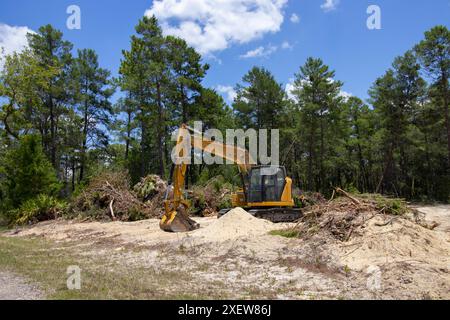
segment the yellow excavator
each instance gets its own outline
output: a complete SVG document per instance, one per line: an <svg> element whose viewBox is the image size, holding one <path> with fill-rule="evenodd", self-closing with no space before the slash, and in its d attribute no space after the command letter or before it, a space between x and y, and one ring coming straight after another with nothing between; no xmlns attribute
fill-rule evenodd
<svg viewBox="0 0 450 320"><path fill-rule="evenodd" d="M193 128L183 124L180 128L177 139L177 146L181 145L188 133L191 146L194 150L212 154L238 166L242 180L242 188L232 195L232 207L242 207L256 217L269 220L273 222L290 222L298 220L302 214L300 208L295 208L294 201L292 197L292 179L286 176L286 169L282 166L270 166L252 165L253 161L248 151L237 146L231 146L204 136ZM184 197L185 176L187 168L186 161L177 161L173 168L171 191L167 193L164 203L164 213L160 222L160 229L169 232L187 232L199 228L199 224L190 218L188 214L190 204ZM176 156L179 160L191 156L182 148L176 148ZM219 211L219 218L232 209L230 208Z"/></svg>

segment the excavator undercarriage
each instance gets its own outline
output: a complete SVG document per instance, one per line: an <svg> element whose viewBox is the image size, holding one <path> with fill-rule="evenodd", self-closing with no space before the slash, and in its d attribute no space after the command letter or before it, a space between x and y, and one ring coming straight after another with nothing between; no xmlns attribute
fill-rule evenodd
<svg viewBox="0 0 450 320"><path fill-rule="evenodd" d="M244 208L248 212L255 217L263 219L268 220L275 223L280 223L293 222L299 220L303 216L301 208L285 208L281 207L279 208L251 208L253 209ZM218 212L218 219L224 215L229 212L233 208L226 208L228 209L223 209Z"/></svg>

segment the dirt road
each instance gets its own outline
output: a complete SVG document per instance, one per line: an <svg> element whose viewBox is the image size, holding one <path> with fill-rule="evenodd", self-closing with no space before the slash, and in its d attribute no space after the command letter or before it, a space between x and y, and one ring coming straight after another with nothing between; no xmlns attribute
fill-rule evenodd
<svg viewBox="0 0 450 320"><path fill-rule="evenodd" d="M27 281L23 278L17 275L7 272L0 271L0 300L39 300L44 299L44 294L40 291L36 285L32 285Z"/></svg>

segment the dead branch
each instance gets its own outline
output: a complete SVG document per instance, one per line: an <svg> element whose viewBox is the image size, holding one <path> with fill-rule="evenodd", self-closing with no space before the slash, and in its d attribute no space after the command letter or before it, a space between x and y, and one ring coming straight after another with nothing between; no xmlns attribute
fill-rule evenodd
<svg viewBox="0 0 450 320"><path fill-rule="evenodd" d="M329 202L333 201L333 198L334 200L336 190L334 189L333 188L333 192L331 197L329 201Z"/></svg>
<svg viewBox="0 0 450 320"><path fill-rule="evenodd" d="M114 198L113 198L110 203L109 205L111 216L114 221L116 220L116 217L115 217L113 208Z"/></svg>
<svg viewBox="0 0 450 320"><path fill-rule="evenodd" d="M375 223L375 225L381 227L386 226L390 224L392 224L393 221L399 217L395 217L393 218L388 221L384 223Z"/></svg>
<svg viewBox="0 0 450 320"><path fill-rule="evenodd" d="M350 195L350 194L338 187L334 189L336 190L335 191L343 195L351 200L354 204L361 205L361 202L357 199Z"/></svg>

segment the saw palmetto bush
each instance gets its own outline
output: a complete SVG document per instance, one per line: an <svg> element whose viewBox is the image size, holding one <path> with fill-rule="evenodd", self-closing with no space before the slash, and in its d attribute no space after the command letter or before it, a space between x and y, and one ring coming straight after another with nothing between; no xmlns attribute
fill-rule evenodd
<svg viewBox="0 0 450 320"><path fill-rule="evenodd" d="M10 224L19 225L30 223L55 219L62 215L65 211L67 207L66 203L55 198L44 194L41 194L34 198L28 200L23 203L19 208L8 211L7 216Z"/></svg>

